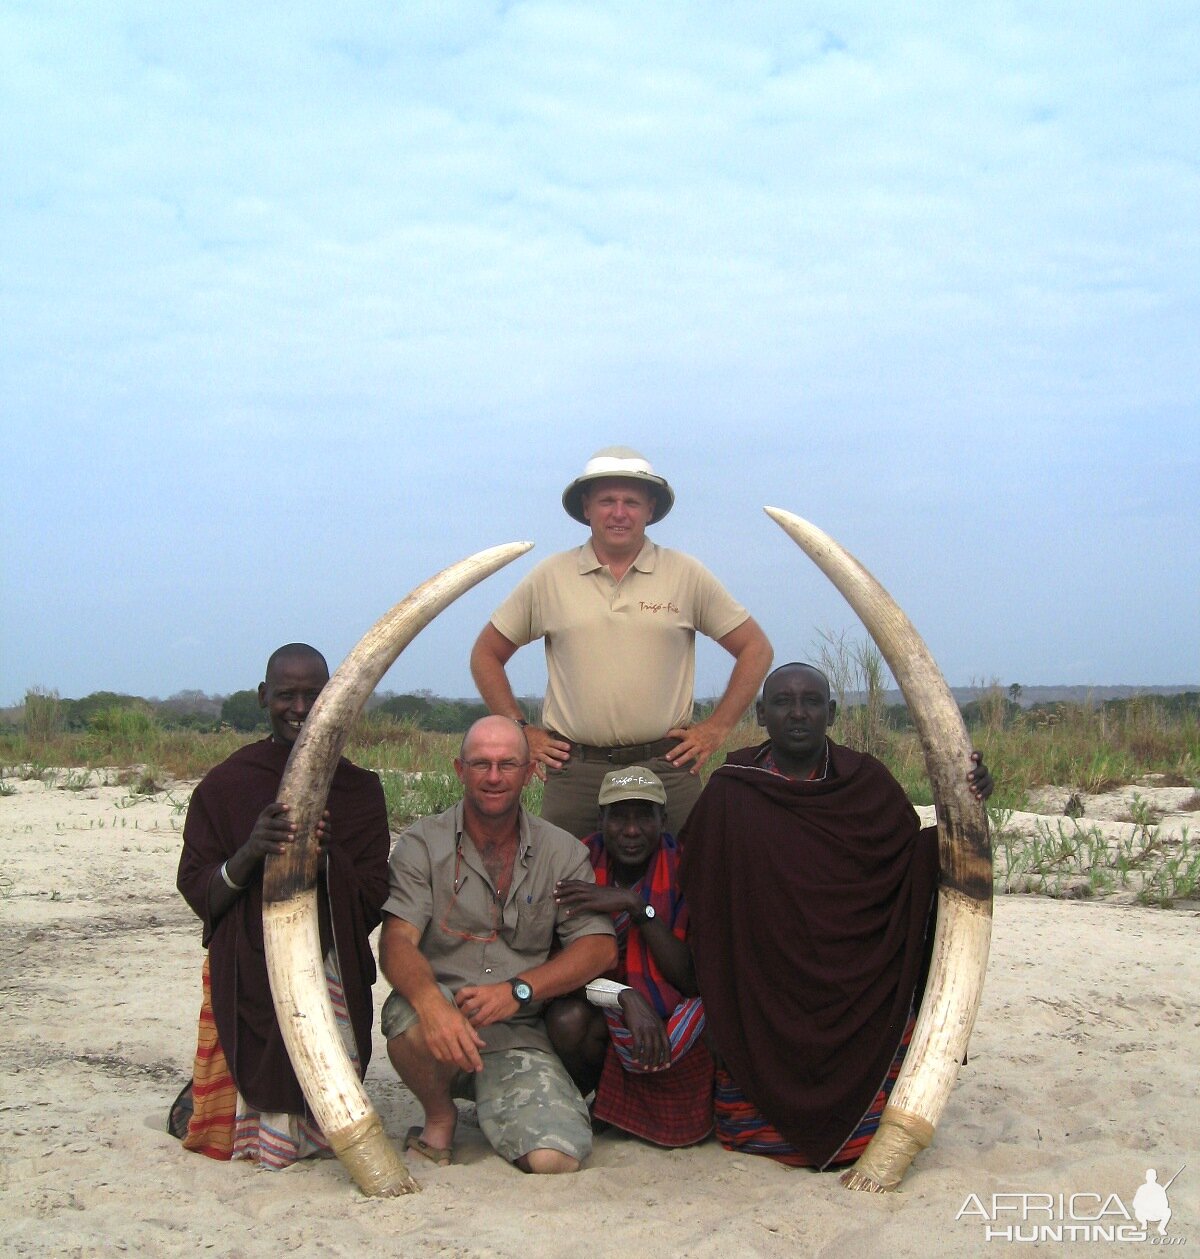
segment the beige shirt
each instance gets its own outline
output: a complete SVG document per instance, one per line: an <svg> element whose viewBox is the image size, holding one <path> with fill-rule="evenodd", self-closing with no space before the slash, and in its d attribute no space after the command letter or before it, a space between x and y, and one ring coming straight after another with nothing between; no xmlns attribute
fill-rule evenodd
<svg viewBox="0 0 1200 1259"><path fill-rule="evenodd" d="M646 743L662 739L669 728L690 723L692 719L696 632L717 640L743 624L749 614L696 559L647 541L619 583L597 559L590 540L580 548L555 555L539 564L498 608L490 621L499 633L519 647L543 637L548 675L542 724L575 742L602 747Z"/></svg>
<svg viewBox="0 0 1200 1259"><path fill-rule="evenodd" d="M575 939L594 934L614 935L610 915L580 912L565 917L554 899L555 884L564 878L595 881L586 846L568 833L521 809L520 834L511 887L502 905L473 841L463 829L462 802L440 815L420 819L400 836L392 851L389 869L389 896L382 909L420 930L419 950L432 966L435 978L455 992L464 985L506 982L547 960L555 937L564 946ZM488 1051L520 1047L551 1048L542 1020L542 1004L536 1000L507 1022L480 1029Z"/></svg>

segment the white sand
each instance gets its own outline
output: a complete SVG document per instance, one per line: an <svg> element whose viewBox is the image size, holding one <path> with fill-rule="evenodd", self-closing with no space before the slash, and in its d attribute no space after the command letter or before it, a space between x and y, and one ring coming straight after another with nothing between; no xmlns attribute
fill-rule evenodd
<svg viewBox="0 0 1200 1259"><path fill-rule="evenodd" d="M987 1205L1000 1192L1118 1194L1129 1207L1149 1166L1165 1181L1185 1162L1189 1165L1171 1188L1171 1235L1200 1247L1200 977L1196 912L1009 896L998 899L989 976L970 1054L931 1148L919 1156L898 1194L850 1194L833 1177L787 1170L765 1160L727 1155L714 1143L670 1153L606 1133L580 1175L539 1180L513 1171L490 1152L466 1112L459 1129L457 1164L443 1170L411 1157L423 1194L386 1201L366 1200L332 1160L272 1173L189 1154L162 1130L169 1104L191 1067L202 958L198 925L173 888L187 784L151 799L133 799L119 786L72 791L19 781L17 794L0 798L0 1159L0 1252L16 1255L275 1255L293 1250L306 1255L518 1256L947 1255L991 1253L979 1218L955 1219L970 1193ZM419 1117L413 1100L394 1078L379 1035L366 1086L393 1138ZM1103 1244L1078 1242L1068 1253L1098 1254Z"/></svg>

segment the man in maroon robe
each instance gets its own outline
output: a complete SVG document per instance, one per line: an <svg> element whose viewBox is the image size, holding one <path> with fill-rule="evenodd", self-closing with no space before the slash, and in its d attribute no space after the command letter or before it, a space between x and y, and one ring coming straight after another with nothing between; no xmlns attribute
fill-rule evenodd
<svg viewBox="0 0 1200 1259"><path fill-rule="evenodd" d="M756 713L769 741L734 753L712 776L680 836L684 856L679 878L691 912L690 943L719 1068L716 1103L717 1135L727 1148L768 1155L790 1164L820 1167L851 1161L865 1148L902 1061L923 974L938 874L936 828L923 831L903 789L877 759L834 743L825 733L837 710L824 674L809 665L786 664L767 676ZM986 798L993 784L977 753L975 767L963 767L977 797Z"/></svg>
<svg viewBox="0 0 1200 1259"><path fill-rule="evenodd" d="M262 871L265 858L295 841L295 827L275 797L293 744L329 673L323 656L305 644L289 644L272 654L258 698L270 717L271 738L244 746L211 771L192 793L176 884L202 923L211 999L203 1008L194 1083L195 1109L185 1144L215 1158L250 1157L272 1167L324 1148L291 1065L275 1015L266 967L262 927ZM335 1010L352 1030L351 1056L364 1073L371 1054L372 986L377 972L368 936L379 923L387 894L390 841L384 796L379 777L342 759L336 768L319 834L321 849L318 889L320 939ZM255 1132L259 1115L273 1117L262 1133Z"/></svg>

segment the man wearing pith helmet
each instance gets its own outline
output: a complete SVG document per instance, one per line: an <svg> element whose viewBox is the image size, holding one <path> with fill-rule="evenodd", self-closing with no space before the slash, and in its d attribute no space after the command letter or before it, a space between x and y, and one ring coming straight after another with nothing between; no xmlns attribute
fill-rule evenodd
<svg viewBox="0 0 1200 1259"><path fill-rule="evenodd" d="M753 618L695 558L651 542L645 529L668 515L676 498L670 485L639 452L619 445L599 450L563 492L562 503L569 516L590 528L590 537L577 548L554 555L537 566L495 612L477 640L471 656L472 675L489 710L526 724L504 668L518 648L543 638L548 675L541 727L526 726L531 753L545 782L542 816L581 838L596 830L596 803L603 778L612 768L637 764L650 768L662 780L667 794L668 830L678 832L700 791L699 771L750 706L771 662L771 646ZM718 641L735 659L730 679L711 716L692 724L696 632Z"/></svg>

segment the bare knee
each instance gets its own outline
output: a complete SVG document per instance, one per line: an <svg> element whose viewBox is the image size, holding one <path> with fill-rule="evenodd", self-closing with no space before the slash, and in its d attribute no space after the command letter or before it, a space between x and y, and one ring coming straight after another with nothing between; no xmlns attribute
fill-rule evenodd
<svg viewBox="0 0 1200 1259"><path fill-rule="evenodd" d="M413 1034L417 1030L415 1025L412 1029L391 1038L386 1042L388 1057L397 1073L402 1076L416 1064L429 1057L422 1038Z"/></svg>
<svg viewBox="0 0 1200 1259"><path fill-rule="evenodd" d="M523 1171L533 1174L561 1174L577 1172L580 1167L580 1161L560 1151L551 1149L535 1149L516 1160L516 1166Z"/></svg>
<svg viewBox="0 0 1200 1259"><path fill-rule="evenodd" d="M604 1020L602 1014L584 1000L575 996L564 996L550 1002L544 1013L546 1030L555 1052L560 1056L578 1053L589 1040L594 1019Z"/></svg>

